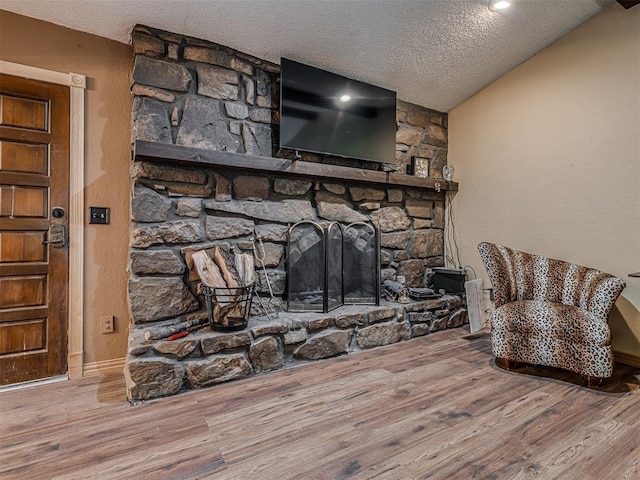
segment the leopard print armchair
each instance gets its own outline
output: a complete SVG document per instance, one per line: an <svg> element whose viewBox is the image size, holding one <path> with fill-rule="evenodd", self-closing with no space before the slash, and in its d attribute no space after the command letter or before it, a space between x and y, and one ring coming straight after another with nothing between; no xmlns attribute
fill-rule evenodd
<svg viewBox="0 0 640 480"><path fill-rule="evenodd" d="M494 290L495 309L491 317L491 342L496 361L508 367L513 361L561 368L583 375L589 384L612 375L613 357L608 317L613 306L626 284L620 279L594 269L536 255L520 252L501 246L482 242L478 248Z"/></svg>

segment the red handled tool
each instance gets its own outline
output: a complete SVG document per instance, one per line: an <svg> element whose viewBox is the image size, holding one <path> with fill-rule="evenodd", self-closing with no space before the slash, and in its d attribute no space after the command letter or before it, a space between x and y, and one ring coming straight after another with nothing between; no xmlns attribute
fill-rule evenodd
<svg viewBox="0 0 640 480"><path fill-rule="evenodd" d="M189 330L186 330L179 332L172 335L167 338L166 341L170 341L174 340L187 336L190 332Z"/></svg>

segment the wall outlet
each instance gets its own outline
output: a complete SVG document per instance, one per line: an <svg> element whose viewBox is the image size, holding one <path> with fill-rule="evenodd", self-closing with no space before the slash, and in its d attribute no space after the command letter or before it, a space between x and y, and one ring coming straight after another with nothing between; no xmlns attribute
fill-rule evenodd
<svg viewBox="0 0 640 480"><path fill-rule="evenodd" d="M100 316L100 321L101 333L106 334L115 332L114 331L114 317L112 316L102 316L101 318Z"/></svg>

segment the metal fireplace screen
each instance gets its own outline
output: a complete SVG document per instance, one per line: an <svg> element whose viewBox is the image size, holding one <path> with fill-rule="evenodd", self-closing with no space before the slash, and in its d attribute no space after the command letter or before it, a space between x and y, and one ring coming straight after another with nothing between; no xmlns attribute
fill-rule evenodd
<svg viewBox="0 0 640 480"><path fill-rule="evenodd" d="M366 223L354 223L349 225L344 229L343 250L343 262L344 304L379 304L380 293L379 264L379 243L376 228Z"/></svg>
<svg viewBox="0 0 640 480"><path fill-rule="evenodd" d="M310 221L302 221L289 228L287 274L288 310L294 312L316 311L327 312L345 304L379 304L380 282L379 235L374 226L364 223L354 223L344 227L335 222L323 225Z"/></svg>

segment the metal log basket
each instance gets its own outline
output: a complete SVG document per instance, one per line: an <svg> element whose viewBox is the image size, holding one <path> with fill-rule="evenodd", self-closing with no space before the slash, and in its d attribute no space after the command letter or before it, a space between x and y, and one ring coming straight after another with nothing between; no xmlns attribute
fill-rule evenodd
<svg viewBox="0 0 640 480"><path fill-rule="evenodd" d="M240 330L247 327L251 304L252 297L255 283L247 286L228 288L215 288L202 284L202 291L206 302L211 330L228 331Z"/></svg>

